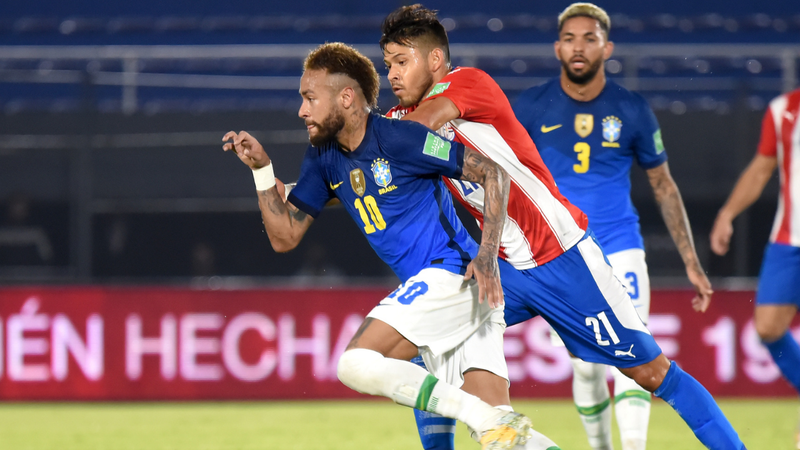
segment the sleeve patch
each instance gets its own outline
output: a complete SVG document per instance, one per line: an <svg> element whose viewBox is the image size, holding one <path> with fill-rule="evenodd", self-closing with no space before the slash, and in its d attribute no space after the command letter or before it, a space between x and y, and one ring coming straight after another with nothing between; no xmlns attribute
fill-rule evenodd
<svg viewBox="0 0 800 450"><path fill-rule="evenodd" d="M661 131L659 127L653 135L654 142L655 146L656 154L660 154L664 152L665 148L662 140Z"/></svg>
<svg viewBox="0 0 800 450"><path fill-rule="evenodd" d="M437 158L442 160L449 161L449 156L451 147L451 143L430 132L428 132L425 144L423 150L423 154Z"/></svg>
<svg viewBox="0 0 800 450"><path fill-rule="evenodd" d="M448 89L451 83L449 82L445 82L447 83L437 83L426 97L426 98L443 93L444 91Z"/></svg>

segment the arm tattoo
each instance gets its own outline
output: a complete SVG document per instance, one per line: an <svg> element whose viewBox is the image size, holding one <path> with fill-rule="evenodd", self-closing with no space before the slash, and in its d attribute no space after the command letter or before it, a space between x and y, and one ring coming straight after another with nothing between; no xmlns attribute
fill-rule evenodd
<svg viewBox="0 0 800 450"><path fill-rule="evenodd" d="M364 332L369 326L373 320L373 318L367 317L361 325L351 340L346 349L349 350L355 348L358 344L360 338Z"/></svg>
<svg viewBox="0 0 800 450"><path fill-rule="evenodd" d="M287 212L292 222L297 223L303 222L309 217L306 213L286 202L277 194L277 190L270 189L266 191L259 191L258 193L260 201L266 203L269 212L276 216L284 216Z"/></svg>
<svg viewBox="0 0 800 450"><path fill-rule="evenodd" d="M294 222L303 222L307 219L308 215L306 213L299 209L290 205L289 209L289 213L292 218Z"/></svg>
<svg viewBox="0 0 800 450"><path fill-rule="evenodd" d="M470 148L466 148L465 151L462 178L468 181L476 182L482 185L485 191L483 228L480 251L491 257L489 261L496 263L502 232L506 216L510 181L508 174L493 161L480 153Z"/></svg>
<svg viewBox="0 0 800 450"><path fill-rule="evenodd" d="M696 252L690 225L680 193L675 183L666 168L659 167L648 173L651 185L654 191L655 199L659 206L665 223L687 268L691 267L702 272Z"/></svg>
<svg viewBox="0 0 800 450"><path fill-rule="evenodd" d="M305 232L314 219L290 203L285 203L282 197L278 194L277 189L273 188L268 190L258 192L259 207L265 229L272 245L273 249L279 252L286 252L296 247Z"/></svg>

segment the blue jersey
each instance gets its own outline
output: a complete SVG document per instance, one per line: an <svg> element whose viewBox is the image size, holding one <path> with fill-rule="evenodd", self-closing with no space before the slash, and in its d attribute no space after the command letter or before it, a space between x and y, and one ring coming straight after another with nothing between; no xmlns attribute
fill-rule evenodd
<svg viewBox="0 0 800 450"><path fill-rule="evenodd" d="M364 139L354 151L344 151L335 140L321 147L308 146L296 188L291 191L287 200L304 212L316 218L330 198L337 197L348 211L380 258L387 263L403 282L423 269L433 265L462 275L479 248L457 217L451 198L440 177L461 178L464 152L463 145L442 138L424 126L414 122L390 119L377 115L369 115Z"/></svg>
<svg viewBox="0 0 800 450"><path fill-rule="evenodd" d="M630 197L630 170L634 159L642 169L654 168L664 163L667 159L657 121L647 102L640 95L631 92L610 80L597 98L587 102L576 101L565 94L560 84L560 79L556 78L542 85L529 89L521 94L514 106L515 115L531 136L545 164L552 174L562 194L588 216L589 225L606 252L612 253L633 248L644 248L639 226L639 219Z"/></svg>

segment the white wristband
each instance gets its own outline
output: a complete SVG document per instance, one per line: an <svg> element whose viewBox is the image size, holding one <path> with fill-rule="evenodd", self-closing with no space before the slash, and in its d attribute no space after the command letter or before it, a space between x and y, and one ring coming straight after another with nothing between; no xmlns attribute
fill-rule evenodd
<svg viewBox="0 0 800 450"><path fill-rule="evenodd" d="M252 170L253 175L257 191L265 191L271 188L276 185L274 174L273 167L271 163L261 168Z"/></svg>

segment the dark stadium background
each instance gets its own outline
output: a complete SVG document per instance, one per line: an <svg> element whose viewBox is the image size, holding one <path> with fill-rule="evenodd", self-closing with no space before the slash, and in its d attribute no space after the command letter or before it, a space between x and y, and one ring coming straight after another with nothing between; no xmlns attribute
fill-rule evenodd
<svg viewBox="0 0 800 450"><path fill-rule="evenodd" d="M343 40L371 53L381 75L385 74L377 47L381 17L404 2L342 1L269 2L240 0L221 3L204 1L138 2L100 1L67 2L57 1L3 2L0 12L0 234L21 227L43 233L52 251L0 242L0 279L4 283L186 283L206 277L285 277L301 274L306 282L335 283L360 282L383 283L393 279L342 210L326 211L297 250L276 257L263 233L250 175L236 159L221 152L219 139L226 130L250 130L265 143L280 178L291 182L297 176L304 147L295 84L306 49L325 41ZM609 64L610 77L627 82L634 71L661 124L673 174L683 194L702 261L712 277L756 277L775 209L777 183L773 180L763 196L738 222L731 258L711 256L707 237L716 212L754 151L766 102L798 81L800 9L795 1L675 1L667 2L601 1L612 16L612 37L622 55ZM491 2L471 1L427 1L448 21L455 63L476 65L498 78L512 101L525 88L558 74L558 64L546 48L555 38L556 15L569 1ZM656 285L682 285L683 267L661 219L642 171L634 168L633 198L641 216L651 273ZM252 45L279 44L290 50L277 56L209 57L199 57L149 58L140 55L161 47L180 54L182 46ZM490 45L518 46L511 56L484 50L472 55L469 48ZM529 57L519 55L519 45L544 44ZM390 90L383 89L380 102L384 111L394 104ZM196 87L179 87L183 78L204 77ZM235 88L238 81L281 88ZM670 50L663 56L650 56L648 46ZM169 75L166 82L145 77L154 74ZM69 57L91 47L89 57Z"/></svg>

